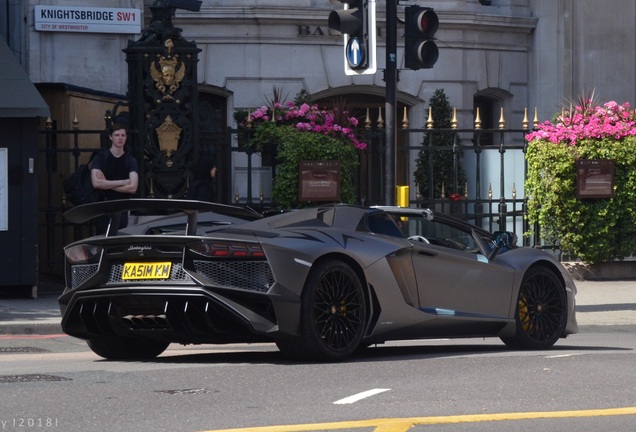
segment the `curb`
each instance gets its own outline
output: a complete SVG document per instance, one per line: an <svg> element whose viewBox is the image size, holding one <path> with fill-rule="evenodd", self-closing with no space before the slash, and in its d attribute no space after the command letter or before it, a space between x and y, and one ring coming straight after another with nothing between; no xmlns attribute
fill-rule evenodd
<svg viewBox="0 0 636 432"><path fill-rule="evenodd" d="M30 322L21 323L17 322L15 323L0 323L0 335L11 335L9 336L18 335L44 335L63 334L61 323L55 323L37 324Z"/></svg>
<svg viewBox="0 0 636 432"><path fill-rule="evenodd" d="M572 276L575 281L619 281L636 280L636 261L631 260L629 261L621 261L605 262L594 264L589 264L582 262L562 262L562 264Z"/></svg>

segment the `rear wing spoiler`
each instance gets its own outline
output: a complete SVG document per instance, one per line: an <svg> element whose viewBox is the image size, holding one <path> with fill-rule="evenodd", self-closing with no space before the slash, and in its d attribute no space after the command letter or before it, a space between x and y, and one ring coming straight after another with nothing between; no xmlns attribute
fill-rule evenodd
<svg viewBox="0 0 636 432"><path fill-rule="evenodd" d="M192 200L172 199L160 199L132 198L130 199L104 201L76 206L65 212L64 217L71 222L78 224L87 222L99 216L107 216L111 218L111 223L107 236L116 234L121 214L128 211L135 212L141 212L148 215L164 215L182 212L188 216L188 222L187 233L195 233L199 212L213 212L224 215L236 217L250 221L263 218L261 214L250 208Z"/></svg>

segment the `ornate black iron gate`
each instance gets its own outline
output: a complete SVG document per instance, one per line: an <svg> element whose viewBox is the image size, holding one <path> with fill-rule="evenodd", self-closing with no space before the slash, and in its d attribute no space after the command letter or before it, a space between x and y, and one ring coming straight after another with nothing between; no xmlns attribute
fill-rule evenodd
<svg viewBox="0 0 636 432"><path fill-rule="evenodd" d="M181 35L181 29L174 28L171 21L175 7L151 6L152 18L148 29L144 31L140 39L130 43L124 51L127 57L129 76L128 92L130 113L130 144L134 154L140 162L140 179L139 196L177 198L185 195L192 172L192 161L198 157L198 124L195 115L198 111L197 65L199 50L194 42L186 41Z"/></svg>
<svg viewBox="0 0 636 432"><path fill-rule="evenodd" d="M434 133L450 132L441 130L402 129L399 133L404 134L404 142L411 143L402 147L400 159L402 166L398 171L402 173L397 183L411 188L410 207L428 207L455 215L492 230L513 230L520 237L530 229L525 220L526 200L523 190L525 167L519 167L519 161L524 161L526 143L523 137L528 130L451 130L456 137L454 145L450 147L434 147L431 151L449 151L456 163L462 163L468 174L463 196L453 196L459 185L448 184L442 190L414 191L414 159L423 147L429 146ZM103 148L108 144L105 130L56 130L51 128L42 131L44 146L39 151L46 162L46 190L40 190L40 271L60 271L62 260L62 246L77 238L89 235L89 227L72 225L63 220L62 213L71 206L61 195L58 167L58 159L72 154L75 168L95 148L83 148L80 144L84 135L101 135ZM197 126L204 130L196 147L216 156L221 167L219 182L219 203L245 205L264 211L272 210L276 205L257 191L250 191L249 197L239 197L234 192L232 182L232 154L245 153L246 149L237 145L240 141L235 137L245 131L220 127L222 117L211 123ZM360 164L354 180L358 192L356 203L363 205L380 205L384 203L382 176L384 161L384 132L380 129L365 129L360 132L367 137L367 149L359 153ZM251 176L263 170L251 162L253 154L247 156L248 164L246 169L247 183L251 185ZM119 104L105 115L107 125L123 115L120 111L126 104ZM499 138L499 145L482 145L479 138L481 133L489 133ZM71 136L72 148L57 148L54 144L61 135ZM520 183L508 182L506 173L515 170L522 170ZM526 245L539 245L542 241L536 236L523 238ZM187 182L187 168L183 168L180 179L175 176L174 185ZM168 162L167 153L156 157ZM460 152L464 154L462 160L458 160ZM429 175L435 176L434 166ZM147 183L154 187L154 180ZM516 160L509 161L511 154Z"/></svg>

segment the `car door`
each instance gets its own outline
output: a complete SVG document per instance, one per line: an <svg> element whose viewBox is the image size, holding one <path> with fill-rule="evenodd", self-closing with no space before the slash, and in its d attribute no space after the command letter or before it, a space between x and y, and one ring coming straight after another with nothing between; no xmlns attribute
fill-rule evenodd
<svg viewBox="0 0 636 432"><path fill-rule="evenodd" d="M480 251L469 230L464 231L455 227L424 219L415 224L409 221L410 235L415 229L422 238L413 241L412 259L416 276L421 310L439 315L492 318L504 318L508 316L510 309L514 272L510 267L489 261Z"/></svg>

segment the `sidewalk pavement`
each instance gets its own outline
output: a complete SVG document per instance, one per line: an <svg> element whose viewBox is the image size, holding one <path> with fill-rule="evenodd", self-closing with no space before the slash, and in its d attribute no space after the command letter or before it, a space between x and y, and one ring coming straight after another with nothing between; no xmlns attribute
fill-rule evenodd
<svg viewBox="0 0 636 432"><path fill-rule="evenodd" d="M579 327L605 325L636 325L636 281L613 281L577 281L577 319ZM34 299L17 297L0 293L0 335L46 335L62 333L61 326L61 318L57 300L62 291L62 286L48 287Z"/></svg>

